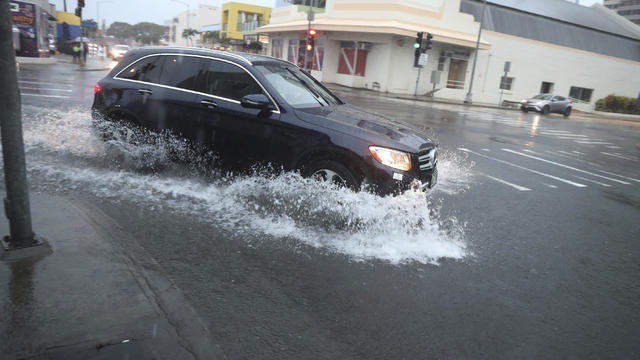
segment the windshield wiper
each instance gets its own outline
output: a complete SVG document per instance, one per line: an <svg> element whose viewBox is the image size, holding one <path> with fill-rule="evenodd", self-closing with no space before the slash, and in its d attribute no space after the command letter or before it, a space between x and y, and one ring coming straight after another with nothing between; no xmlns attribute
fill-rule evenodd
<svg viewBox="0 0 640 360"><path fill-rule="evenodd" d="M329 102L319 94L310 86L304 80L304 79L299 76L293 71L289 68L287 68L287 72L288 71L297 79L301 82L302 82L305 87L311 92L314 97L315 100L322 106L328 106ZM324 105L319 99L322 99L325 103Z"/></svg>

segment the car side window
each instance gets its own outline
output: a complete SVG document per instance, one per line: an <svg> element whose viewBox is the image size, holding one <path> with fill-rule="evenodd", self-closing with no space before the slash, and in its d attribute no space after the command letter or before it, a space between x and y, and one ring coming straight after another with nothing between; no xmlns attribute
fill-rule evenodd
<svg viewBox="0 0 640 360"><path fill-rule="evenodd" d="M152 56L138 61L131 65L118 75L119 78L149 82L156 82L159 80L162 69L162 60L160 56Z"/></svg>
<svg viewBox="0 0 640 360"><path fill-rule="evenodd" d="M202 70L202 59L197 57L178 55L164 55L164 63L163 70L158 83L164 85L190 90L198 90L197 82Z"/></svg>
<svg viewBox="0 0 640 360"><path fill-rule="evenodd" d="M555 101L562 101L565 99L561 96L556 96L552 99Z"/></svg>
<svg viewBox="0 0 640 360"><path fill-rule="evenodd" d="M207 60L205 64L201 91L205 93L224 98L240 101L242 97L252 94L262 94L263 92L260 86L246 71L238 66L226 62L215 60Z"/></svg>

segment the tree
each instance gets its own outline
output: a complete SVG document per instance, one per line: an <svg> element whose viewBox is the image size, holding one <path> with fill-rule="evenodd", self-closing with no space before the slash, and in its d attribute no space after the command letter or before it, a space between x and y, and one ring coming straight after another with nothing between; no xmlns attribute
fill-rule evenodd
<svg viewBox="0 0 640 360"><path fill-rule="evenodd" d="M230 42L229 39L223 36L220 31L208 31L204 33L203 38L204 42L214 45L218 44L224 47L228 47Z"/></svg>
<svg viewBox="0 0 640 360"><path fill-rule="evenodd" d="M165 35L166 27L164 26L149 22L142 22L133 26L132 30L135 40L143 44L154 44L159 42L161 38Z"/></svg>
<svg viewBox="0 0 640 360"><path fill-rule="evenodd" d="M122 40L128 39L134 37L133 26L125 22L113 22L109 27L106 32L107 34L115 37Z"/></svg>
<svg viewBox="0 0 640 360"><path fill-rule="evenodd" d="M198 31L194 29L188 28L186 29L184 29L182 33L182 37L188 40L189 43L193 42L191 40L194 36L198 34Z"/></svg>

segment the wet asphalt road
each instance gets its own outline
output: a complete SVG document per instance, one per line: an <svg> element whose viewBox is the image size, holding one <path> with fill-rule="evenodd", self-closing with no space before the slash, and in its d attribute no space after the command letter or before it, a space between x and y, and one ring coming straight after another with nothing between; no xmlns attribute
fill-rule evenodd
<svg viewBox="0 0 640 360"><path fill-rule="evenodd" d="M78 72L71 65L23 66L20 74L30 179L35 192L52 192L101 210L128 234L122 243L137 242L132 257L153 257L160 265L159 271L181 290L211 333L211 345L219 347L229 359L539 359L543 358L628 359L640 357L640 260L640 123L582 117L540 116L536 114L390 99L342 89L337 92L346 101L422 127L441 144L440 184L425 204L429 226L423 226L411 243L401 241L411 233L396 230L380 212L379 243L339 231L340 221L331 216L356 217L371 207L402 208L392 201L356 197L362 204L347 210L304 208L324 225L329 236L314 244L314 234L320 234L311 219L296 220L293 230L279 232L282 225L271 216L289 197L314 197L309 191L281 180L242 180L238 186L255 187L266 191L236 189L232 184L213 188L180 166L141 167L125 155L101 156L86 127L76 125L87 121L95 83L105 72ZM341 193L328 193L326 201L338 207L353 199ZM440 258L438 241L456 243L455 250ZM198 194L183 199L185 182ZM421 237L435 238L436 242L421 242ZM403 215L388 215L401 223ZM346 238L354 243L341 249ZM375 217L367 225L378 227ZM246 215L254 207L263 209Z"/></svg>

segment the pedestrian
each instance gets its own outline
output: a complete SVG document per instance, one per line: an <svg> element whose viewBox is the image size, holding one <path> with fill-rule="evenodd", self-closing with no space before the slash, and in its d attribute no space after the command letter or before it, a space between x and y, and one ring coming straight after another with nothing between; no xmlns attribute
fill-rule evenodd
<svg viewBox="0 0 640 360"><path fill-rule="evenodd" d="M84 43L83 44L83 63L86 64L87 60L87 54L89 50L89 47L87 42L86 42Z"/></svg>
<svg viewBox="0 0 640 360"><path fill-rule="evenodd" d="M79 63L80 61L80 48L77 43L74 43L72 50L73 52L73 63Z"/></svg>

